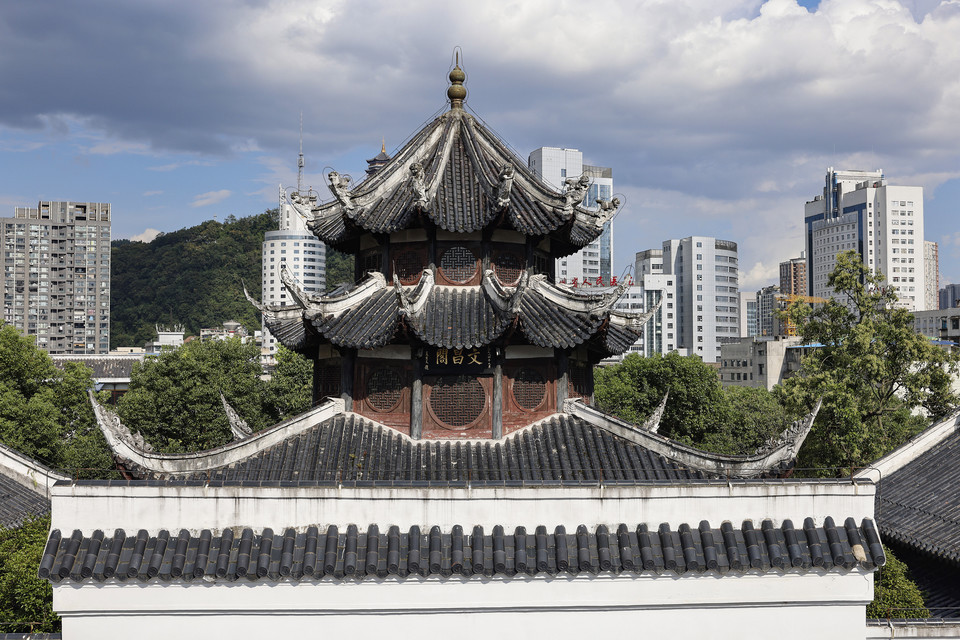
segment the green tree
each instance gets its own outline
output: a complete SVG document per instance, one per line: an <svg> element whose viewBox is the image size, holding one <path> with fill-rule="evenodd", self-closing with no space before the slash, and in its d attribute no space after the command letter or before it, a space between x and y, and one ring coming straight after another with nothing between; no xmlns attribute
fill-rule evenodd
<svg viewBox="0 0 960 640"><path fill-rule="evenodd" d="M922 408L929 418L939 418L953 410L959 400L950 389L951 374L957 370L957 358L914 331L912 315L898 305L894 289L886 285L882 274L874 274L864 266L854 251L837 255L837 264L827 281L837 295L815 310L804 304L793 304L787 312L807 343L819 344L802 361L800 375L783 382L778 392L782 402L796 413L811 406L821 396L824 402L812 432L800 453L799 466L810 468L840 468L845 475L851 468L864 466L893 450L928 424L928 419L910 413L916 408Z"/></svg>
<svg viewBox="0 0 960 640"><path fill-rule="evenodd" d="M266 398L271 416L278 422L294 416L306 411L310 408L312 399L313 363L295 352L280 346L276 355L277 364L266 389Z"/></svg>
<svg viewBox="0 0 960 640"><path fill-rule="evenodd" d="M25 521L20 527L9 529L0 529L0 633L60 632L60 619L52 610L52 588L49 582L38 577L37 573L50 525L50 516Z"/></svg>
<svg viewBox="0 0 960 640"><path fill-rule="evenodd" d="M874 600L867 607L866 618L926 618L931 615L925 606L921 592L915 583L909 577L907 565L895 557L888 547L884 546L884 552L886 556L886 563L878 572L874 574L875 594Z"/></svg>
<svg viewBox="0 0 960 640"><path fill-rule="evenodd" d="M265 407L266 383L261 379L260 352L255 342L232 338L227 340L189 341L180 348L165 352L134 367L129 390L118 402L117 412L130 430L139 431L158 451L177 452L206 449L228 443L231 438L229 423L220 401L220 392L253 430L259 430L273 422L270 413Z"/></svg>
<svg viewBox="0 0 960 640"><path fill-rule="evenodd" d="M55 367L49 355L36 347L31 339L23 336L10 324L0 327L0 441L26 455L58 468L65 468L68 472L79 467L90 469L106 469L112 465L106 444L96 425L87 397L88 390L93 387L92 370L78 363L67 363L62 370Z"/></svg>
<svg viewBox="0 0 960 640"><path fill-rule="evenodd" d="M343 284L352 285L355 281L355 272L354 268L355 262L354 256L342 253L328 247L326 251L325 276L326 290L332 290Z"/></svg>

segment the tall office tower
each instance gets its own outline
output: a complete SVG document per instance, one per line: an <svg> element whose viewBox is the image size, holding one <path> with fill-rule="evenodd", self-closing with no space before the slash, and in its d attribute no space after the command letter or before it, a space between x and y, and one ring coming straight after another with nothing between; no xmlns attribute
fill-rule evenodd
<svg viewBox="0 0 960 640"><path fill-rule="evenodd" d="M939 309L950 309L960 307L960 284L949 284L939 290Z"/></svg>
<svg viewBox="0 0 960 640"><path fill-rule="evenodd" d="M939 308L939 259L938 244L933 241L924 241L924 267L925 289L925 310L935 310Z"/></svg>
<svg viewBox="0 0 960 640"><path fill-rule="evenodd" d="M14 217L0 218L0 240L4 248L5 263L2 278L4 297L4 321L14 326L26 335L36 336L36 345L52 354L105 354L109 352L111 231L110 224L110 204L40 201L37 208L15 207Z"/></svg>
<svg viewBox="0 0 960 640"><path fill-rule="evenodd" d="M740 332L738 269L738 256L736 243L711 237L693 236L678 240L672 239L663 242L662 257L664 275L672 275L676 277L677 307L678 347L690 355L700 356L705 362L718 362L720 357L720 345L723 340L737 338Z"/></svg>
<svg viewBox="0 0 960 640"><path fill-rule="evenodd" d="M281 186L279 206L279 229L265 233L262 249L262 284L261 299L264 303L285 306L294 302L281 279L281 266L285 265L288 271L299 283L305 292L319 295L325 292L326 246L308 230L303 219L287 201L285 188ZM302 144L298 160L298 181L296 190L290 193L290 199L308 206L317 204L318 194L310 188L304 189L302 182L304 163ZM272 364L277 350L277 340L264 326L262 346L265 364Z"/></svg>
<svg viewBox="0 0 960 640"><path fill-rule="evenodd" d="M826 299L834 293L826 282L835 265L837 254L849 250L857 252L864 264L874 272L881 272L895 289L901 306L911 311L924 308L926 296L923 241L923 188L918 186L896 186L887 184L882 172L840 171L828 168L823 192L805 205L808 294Z"/></svg>
<svg viewBox="0 0 960 640"><path fill-rule="evenodd" d="M780 275L780 292L787 295L794 295L807 296L806 269L806 257L802 251L800 257L791 259L780 263L779 267Z"/></svg>
<svg viewBox="0 0 960 640"><path fill-rule="evenodd" d="M777 299L781 289L776 285L770 285L756 292L757 311L759 335L764 336L771 336L775 335L774 327L775 325L774 311L778 308Z"/></svg>
<svg viewBox="0 0 960 640"><path fill-rule="evenodd" d="M757 294L754 292L740 292L740 333L741 337L754 337L760 335Z"/></svg>
<svg viewBox="0 0 960 640"><path fill-rule="evenodd" d="M593 209L597 208L596 200L611 200L613 192L612 168L583 165L581 152L575 149L541 147L532 152L528 159L529 168L538 176L559 189L563 189L567 178L578 178L583 175L590 179L590 185L582 206ZM610 284L613 274L613 220L605 224L601 236L576 254L556 260L555 277L557 282L569 284L588 282L592 285L599 283Z"/></svg>

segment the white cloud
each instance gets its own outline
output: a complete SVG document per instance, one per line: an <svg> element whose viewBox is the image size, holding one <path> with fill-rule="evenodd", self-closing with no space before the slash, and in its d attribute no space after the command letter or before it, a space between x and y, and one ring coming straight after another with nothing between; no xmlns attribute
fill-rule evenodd
<svg viewBox="0 0 960 640"><path fill-rule="evenodd" d="M152 241L162 232L156 229L148 228L141 233L130 237L131 241L148 243Z"/></svg>
<svg viewBox="0 0 960 640"><path fill-rule="evenodd" d="M229 197L233 193L229 190L225 189L207 192L195 196L193 201L190 206L193 207L200 207L207 206L218 203Z"/></svg>

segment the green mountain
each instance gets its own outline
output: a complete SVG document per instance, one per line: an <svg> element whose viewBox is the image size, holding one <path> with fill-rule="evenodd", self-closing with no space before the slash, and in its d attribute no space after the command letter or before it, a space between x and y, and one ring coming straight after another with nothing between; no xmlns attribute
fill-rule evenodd
<svg viewBox="0 0 960 640"><path fill-rule="evenodd" d="M252 295L259 299L261 288L261 247L265 232L277 229L278 221L276 208L260 214L241 218L228 216L224 222L206 221L196 226L160 235L150 243L117 240L112 243L111 349L120 346L140 346L155 338L155 325L183 324L189 335L198 335L201 328L220 327L224 321L235 320L251 331L260 328L259 313L243 296L241 280ZM331 287L354 280L354 258L327 248L327 281Z"/></svg>
<svg viewBox="0 0 960 640"><path fill-rule="evenodd" d="M277 228L276 209L240 219L230 216L223 222L206 221L196 226L161 235L149 243L116 240L112 243L111 348L119 346L141 346L155 337L155 325L183 324L188 334L198 335L201 328L221 326L224 321L235 320L251 331L261 328L258 311L243 297L241 279L254 297L259 298L261 283L261 247L265 232Z"/></svg>

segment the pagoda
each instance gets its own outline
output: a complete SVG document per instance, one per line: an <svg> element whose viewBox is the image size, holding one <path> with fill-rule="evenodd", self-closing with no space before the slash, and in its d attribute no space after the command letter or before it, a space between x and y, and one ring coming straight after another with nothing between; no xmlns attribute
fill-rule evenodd
<svg viewBox="0 0 960 640"><path fill-rule="evenodd" d="M591 180L585 176L569 178L559 192L532 173L495 135L464 109L465 74L458 64L450 73L449 109L422 129L391 159L382 152L382 164L358 185L334 170L327 177L332 198L321 204L314 193L292 192L290 202L320 241L355 257L356 285L324 295L306 294L288 273L281 274L294 306L259 305L267 328L286 346L315 361L314 398L343 397L347 409L415 438L499 438L559 411L568 397L591 401L593 366L603 358L621 353L638 340L649 314L631 314L612 310L624 287L591 295L554 283L554 262L579 250L597 238L620 204L618 200L583 203Z"/></svg>

